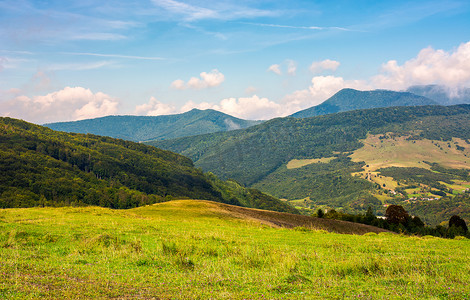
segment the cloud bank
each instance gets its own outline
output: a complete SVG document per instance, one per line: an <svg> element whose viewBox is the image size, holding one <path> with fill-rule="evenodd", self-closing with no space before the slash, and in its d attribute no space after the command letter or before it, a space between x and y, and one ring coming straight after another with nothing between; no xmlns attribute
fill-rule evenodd
<svg viewBox="0 0 470 300"><path fill-rule="evenodd" d="M401 66L395 60L391 60L382 65L380 74L372 78L371 82L376 88L397 89L403 89L413 85L438 84L446 85L452 87L457 87L466 85L470 85L470 41L460 45L454 52L447 52L443 50L436 50L431 47L426 48L420 51L416 57L407 61Z"/></svg>
<svg viewBox="0 0 470 300"><path fill-rule="evenodd" d="M32 122L41 123L72 120L76 120L99 117L117 113L118 109L119 101L112 97L101 92L94 93L90 90L82 87L65 87L64 89L42 96L27 97L23 95L17 96L10 100L0 104L0 108L4 116L22 118Z"/></svg>

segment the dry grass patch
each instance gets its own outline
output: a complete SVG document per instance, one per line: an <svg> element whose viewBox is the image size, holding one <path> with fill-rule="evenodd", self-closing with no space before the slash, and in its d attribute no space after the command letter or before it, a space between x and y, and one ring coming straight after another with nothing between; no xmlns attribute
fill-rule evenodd
<svg viewBox="0 0 470 300"><path fill-rule="evenodd" d="M294 169L302 167L308 165L316 163L328 163L336 157L324 157L326 158L312 159L294 159L288 162L287 167L287 169Z"/></svg>

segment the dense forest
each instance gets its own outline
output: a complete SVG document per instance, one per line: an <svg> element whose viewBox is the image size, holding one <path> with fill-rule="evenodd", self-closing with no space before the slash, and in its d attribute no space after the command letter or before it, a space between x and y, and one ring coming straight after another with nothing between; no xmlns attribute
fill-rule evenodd
<svg viewBox="0 0 470 300"><path fill-rule="evenodd" d="M207 175L194 167L191 160L183 156L142 144L89 134L74 134L57 132L47 128L11 118L0 118L0 207L27 207L41 205L96 205L114 208L129 208L176 198L187 198L211 200L251 207L257 207L282 211L295 212L288 204L254 190L248 190L233 183L227 184L213 175Z"/></svg>
<svg viewBox="0 0 470 300"><path fill-rule="evenodd" d="M362 146L361 139L365 139L368 133L376 134L390 132L416 132L420 138L447 140L456 137L465 139L470 138L470 105L460 105L448 107L438 106L402 107L382 108L347 112L303 119L289 118L277 118L247 129L230 132L217 133L162 141L153 141L148 144L180 153L192 159L196 165L204 170L211 171L223 178L232 178L249 186L255 184L292 159L332 157L342 153L354 151Z"/></svg>
<svg viewBox="0 0 470 300"><path fill-rule="evenodd" d="M413 140L425 139L443 141L449 141L453 138L460 138L466 140L470 138L470 105L442 106L432 106L380 108L352 111L303 119L291 118L279 118L242 130L182 138L157 142L149 142L148 144L180 153L193 159L196 166L214 173L224 179L231 178L247 186L257 188L274 196L291 200L309 197L315 206L325 204L352 212L364 212L369 205L378 210L383 203L370 195L370 191L381 188L366 180L350 174L364 168L365 163L352 162L349 158L349 154L363 146L361 141L371 134L384 134L392 132L398 135L409 135ZM287 169L286 164L293 159L313 159L316 158L334 158L326 163L311 164L298 169ZM454 179L456 174L443 173L433 177L434 181ZM387 173L392 170L380 170Z"/></svg>

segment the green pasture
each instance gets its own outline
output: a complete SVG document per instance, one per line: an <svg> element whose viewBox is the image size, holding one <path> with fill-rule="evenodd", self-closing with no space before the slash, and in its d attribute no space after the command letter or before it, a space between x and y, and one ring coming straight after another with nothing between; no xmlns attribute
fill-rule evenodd
<svg viewBox="0 0 470 300"><path fill-rule="evenodd" d="M448 240L430 237L410 237L389 233L354 235L339 234L302 227L293 229L273 228L261 224L255 219L232 214L209 202L187 200L169 202L128 210L115 210L93 207L6 209L0 210L0 299L86 299L95 298L140 299L341 299L349 298L384 299L464 299L470 297L470 241L466 239Z"/></svg>

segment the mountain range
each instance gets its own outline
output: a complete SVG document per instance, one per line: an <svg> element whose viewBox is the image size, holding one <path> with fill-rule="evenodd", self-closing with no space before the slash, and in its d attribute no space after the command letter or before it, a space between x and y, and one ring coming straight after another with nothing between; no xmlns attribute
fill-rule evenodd
<svg viewBox="0 0 470 300"><path fill-rule="evenodd" d="M209 134L147 143L154 146L176 152L191 158L197 167L214 173L224 179L231 178L247 186L256 188L273 196L293 201L299 201L312 208L322 206L349 211L360 212L371 206L378 212L383 211L383 205L415 197L432 198L439 196L451 197L456 193L462 193L470 182L467 171L470 167L470 141L470 105L444 106L433 105L425 106L393 107L351 111L308 118L277 118L243 130ZM448 211L439 220L429 215L420 213L430 223L449 218ZM470 207L467 203L462 208L470 217ZM446 209L453 206L447 202Z"/></svg>
<svg viewBox="0 0 470 300"><path fill-rule="evenodd" d="M193 162L186 157L139 143L88 134L65 133L11 118L0 118L0 208L14 207L80 205L96 205L114 208L129 208L177 198L204 199L249 207L291 212L297 212L291 206L254 189L246 189L232 181L223 182L212 174L204 174L193 166Z"/></svg>
<svg viewBox="0 0 470 300"><path fill-rule="evenodd" d="M160 140L208 133L246 128L260 123L260 121L246 120L240 119L211 109L203 110L194 109L185 113L172 115L152 116L112 116L69 122L50 123L43 125L54 130L79 133L88 133L133 141Z"/></svg>
<svg viewBox="0 0 470 300"><path fill-rule="evenodd" d="M196 135L247 128L261 123L263 121L244 120L211 109L205 110L194 109L185 113L172 115L154 116L112 116L69 122L50 123L43 125L54 130L79 133L89 133L134 141L140 141L163 140ZM446 105L470 103L470 89L462 89L453 91L455 95L451 97L451 90L443 86L434 85L430 86L417 86L411 87L406 91L399 92L386 90L360 91L352 89L343 89L319 105L294 113L291 117L304 118L359 109L399 106Z"/></svg>
<svg viewBox="0 0 470 300"><path fill-rule="evenodd" d="M439 104L444 105L470 104L470 88L453 88L440 85L418 85L409 87L406 91L417 95L423 96L438 102Z"/></svg>
<svg viewBox="0 0 470 300"><path fill-rule="evenodd" d="M410 106L433 105L439 104L439 102L431 99L408 92L398 92L386 90L360 91L347 88L341 90L331 97L319 105L297 112L291 115L293 117L300 118L304 118L359 109L363 109L396 106Z"/></svg>

